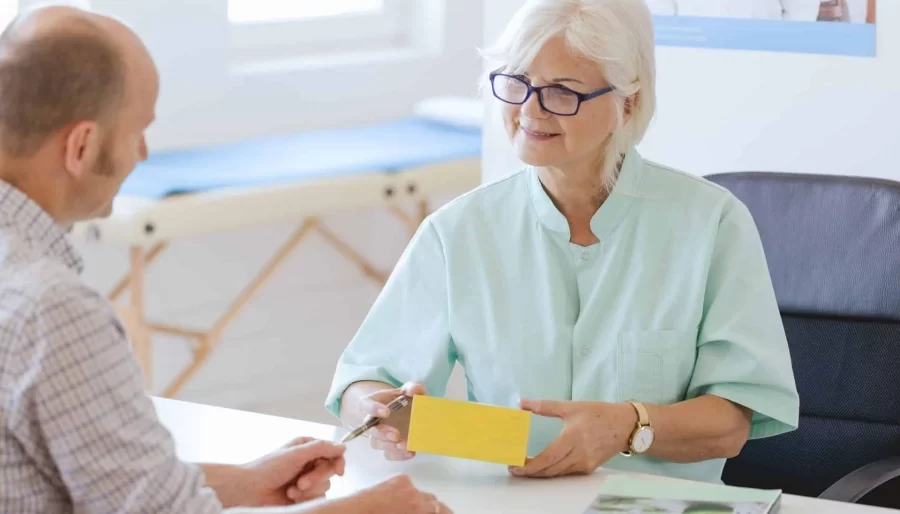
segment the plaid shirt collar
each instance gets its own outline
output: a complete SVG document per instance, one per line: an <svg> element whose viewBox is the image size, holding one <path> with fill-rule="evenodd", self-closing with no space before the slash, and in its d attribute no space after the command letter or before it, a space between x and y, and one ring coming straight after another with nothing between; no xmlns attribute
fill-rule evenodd
<svg viewBox="0 0 900 514"><path fill-rule="evenodd" d="M66 237L67 230L55 222L49 214L22 192L4 181L0 180L0 227L8 227L13 229L26 241L42 254L47 257L60 262L77 273L81 273L84 267L83 260Z"/></svg>

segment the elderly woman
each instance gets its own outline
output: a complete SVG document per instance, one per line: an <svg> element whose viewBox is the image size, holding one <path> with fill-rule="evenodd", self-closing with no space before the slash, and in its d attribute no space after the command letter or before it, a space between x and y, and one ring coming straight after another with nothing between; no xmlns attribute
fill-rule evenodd
<svg viewBox="0 0 900 514"><path fill-rule="evenodd" d="M724 459L738 454L747 439L778 435L798 426L798 402L789 353L760 239L749 211L727 191L700 178L645 161L634 148L647 129L655 109L653 26L647 5L637 0L545 0L528 2L517 14L491 54L500 64L489 78L510 139L526 168L456 199L425 220L397 265L391 277L338 364L326 406L349 426L383 413L385 404L400 394L443 394L455 362L464 367L470 401L527 409L534 413L528 462L510 471L516 475L544 477L591 472L602 466L715 482L720 480ZM371 432L372 444L393 460L413 457L405 450L403 425L396 417Z"/></svg>

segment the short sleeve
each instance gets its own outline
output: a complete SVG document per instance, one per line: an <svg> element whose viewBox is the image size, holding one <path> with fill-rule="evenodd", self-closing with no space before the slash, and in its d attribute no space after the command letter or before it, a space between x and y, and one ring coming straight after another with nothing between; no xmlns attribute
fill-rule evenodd
<svg viewBox="0 0 900 514"><path fill-rule="evenodd" d="M385 286L354 337L339 359L330 391L326 400L326 409L339 416L341 399L345 390L353 383L361 381L379 381L397 387L409 381L422 382L431 396L444 395L456 357L450 335L447 292L447 269L441 241L430 219L426 219L417 231L395 267Z"/></svg>
<svg viewBox="0 0 900 514"><path fill-rule="evenodd" d="M798 428L799 397L796 389L789 350L759 234L749 210L735 198L731 197L722 214L711 259L705 294L703 318L699 332L696 363L687 396L691 398L706 394L722 397L753 410L750 439L778 435Z"/></svg>

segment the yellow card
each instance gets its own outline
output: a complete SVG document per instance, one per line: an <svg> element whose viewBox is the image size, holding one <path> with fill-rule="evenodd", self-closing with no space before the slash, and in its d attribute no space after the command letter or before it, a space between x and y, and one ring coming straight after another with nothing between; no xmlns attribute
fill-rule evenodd
<svg viewBox="0 0 900 514"><path fill-rule="evenodd" d="M530 413L522 410L418 395L413 398L407 447L409 451L427 453L515 466L523 466L526 460L530 423Z"/></svg>

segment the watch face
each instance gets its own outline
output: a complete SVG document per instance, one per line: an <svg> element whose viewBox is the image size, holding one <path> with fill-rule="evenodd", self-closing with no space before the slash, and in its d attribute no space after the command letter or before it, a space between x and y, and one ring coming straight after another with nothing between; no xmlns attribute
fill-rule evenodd
<svg viewBox="0 0 900 514"><path fill-rule="evenodd" d="M636 453L642 453L647 451L653 443L654 435L652 428L648 427L643 427L638 430L634 436L632 443L633 448Z"/></svg>

